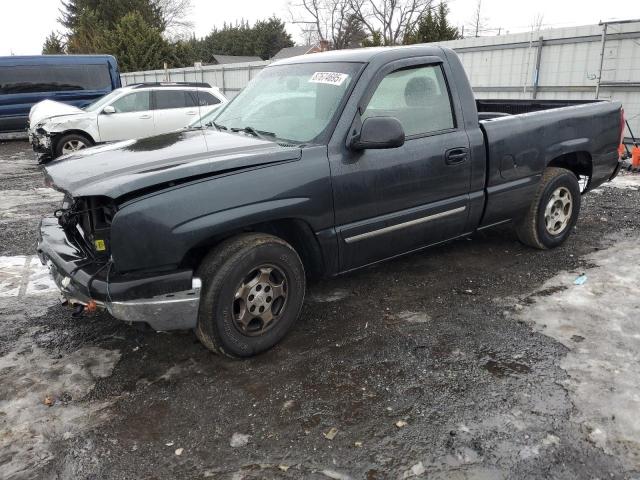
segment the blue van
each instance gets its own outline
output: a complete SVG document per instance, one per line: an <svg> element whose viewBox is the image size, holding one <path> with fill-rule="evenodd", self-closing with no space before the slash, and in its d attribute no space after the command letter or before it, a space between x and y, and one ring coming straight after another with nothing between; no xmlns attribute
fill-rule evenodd
<svg viewBox="0 0 640 480"><path fill-rule="evenodd" d="M102 96L121 86L120 74L115 57L108 55L43 55L39 56L16 56L0 57L0 133L22 131L27 127L29 111L33 105L43 100L48 99L70 104L82 108Z"/></svg>

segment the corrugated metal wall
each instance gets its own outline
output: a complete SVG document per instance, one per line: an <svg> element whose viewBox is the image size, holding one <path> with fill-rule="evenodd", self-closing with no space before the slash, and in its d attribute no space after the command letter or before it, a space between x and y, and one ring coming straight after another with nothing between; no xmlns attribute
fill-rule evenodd
<svg viewBox="0 0 640 480"><path fill-rule="evenodd" d="M529 99L595 99L600 71L603 24L569 28L544 30L536 32L489 37L472 38L440 43L456 50L464 64L477 98L485 99L500 98ZM618 100L623 103L627 118L635 135L640 137L640 21L625 23L607 23L600 86L598 98Z"/></svg>
<svg viewBox="0 0 640 480"><path fill-rule="evenodd" d="M624 23L607 23L601 76L600 70L603 24L488 37L471 38L440 43L456 50L461 58L477 97L482 99L503 98L526 99L530 98L551 99L594 99L600 75L599 98L621 100L634 135L640 136L640 21ZM231 99L270 61L167 70L168 78L163 70L122 74L123 84L147 81L203 81L219 87Z"/></svg>

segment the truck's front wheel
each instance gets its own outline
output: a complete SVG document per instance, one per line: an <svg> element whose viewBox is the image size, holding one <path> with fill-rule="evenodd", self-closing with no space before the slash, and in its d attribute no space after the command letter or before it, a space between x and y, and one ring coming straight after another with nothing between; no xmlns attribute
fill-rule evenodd
<svg viewBox="0 0 640 480"><path fill-rule="evenodd" d="M303 265L295 250L286 241L271 235L251 233L237 236L222 243L205 258L198 273L203 283L196 334L202 343L211 350L235 358L252 356L271 348L283 338L298 318L303 303L305 291L305 274Z"/></svg>
<svg viewBox="0 0 640 480"><path fill-rule="evenodd" d="M516 232L521 242L534 248L545 249L557 247L567 239L576 223L578 218L581 202L580 188L576 176L570 171L562 168L550 167L545 170L536 195L525 217L516 226Z"/></svg>

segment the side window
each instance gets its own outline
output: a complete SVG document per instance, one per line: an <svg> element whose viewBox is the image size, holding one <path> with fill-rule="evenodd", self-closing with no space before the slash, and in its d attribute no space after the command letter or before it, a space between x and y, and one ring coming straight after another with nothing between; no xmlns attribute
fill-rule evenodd
<svg viewBox="0 0 640 480"><path fill-rule="evenodd" d="M8 94L42 92L71 91L90 90L111 89L111 80L107 64L63 65L41 64L43 65L9 65L0 67L0 94Z"/></svg>
<svg viewBox="0 0 640 480"><path fill-rule="evenodd" d="M154 92L155 96L155 109L166 109L185 108L189 106L194 106L186 91L182 90L157 90Z"/></svg>
<svg viewBox="0 0 640 480"><path fill-rule="evenodd" d="M381 81L373 95L362 118L382 116L391 116L397 118L402 125L407 137L450 129L455 127L454 118L448 90L441 67L437 65L401 69L390 73Z"/></svg>
<svg viewBox="0 0 640 480"><path fill-rule="evenodd" d="M115 109L117 113L124 113L144 111L150 110L149 91L141 91L139 92L131 93L118 99L111 104Z"/></svg>
<svg viewBox="0 0 640 480"><path fill-rule="evenodd" d="M220 104L220 100L209 92L201 91L197 92L194 91L190 92L193 97L195 97L196 105L203 106L208 106Z"/></svg>

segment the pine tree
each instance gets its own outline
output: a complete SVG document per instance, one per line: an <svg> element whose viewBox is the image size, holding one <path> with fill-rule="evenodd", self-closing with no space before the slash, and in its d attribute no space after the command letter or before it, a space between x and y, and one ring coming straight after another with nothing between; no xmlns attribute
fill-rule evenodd
<svg viewBox="0 0 640 480"><path fill-rule="evenodd" d="M272 17L266 20L257 22L252 27L245 19L234 25L223 24L222 29L214 29L204 38L200 42L196 49L202 56L202 61L209 63L213 60L213 54L249 56L259 56L264 59L270 58L282 48L293 46L290 35L286 32L284 23L278 17Z"/></svg>
<svg viewBox="0 0 640 480"><path fill-rule="evenodd" d="M447 4L442 1L438 4L437 19L437 27L438 37L436 41L440 41L455 40L461 38L458 28L452 25L448 22L447 18L449 14L449 8Z"/></svg>
<svg viewBox="0 0 640 480"><path fill-rule="evenodd" d="M256 22L253 27L248 33L248 37L253 39L253 50L251 54L259 56L265 60L272 57L283 48L290 47L294 45L289 34L285 31L285 25L278 17L273 16L267 20Z"/></svg>
<svg viewBox="0 0 640 480"><path fill-rule="evenodd" d="M42 53L43 55L52 54L65 54L65 46L61 36L54 31L52 31L46 38L43 46Z"/></svg>
<svg viewBox="0 0 640 480"><path fill-rule="evenodd" d="M383 44L383 37L381 32L379 31L375 31L371 36L370 38L365 38L362 42L362 47L371 47L382 46Z"/></svg>
<svg viewBox="0 0 640 480"><path fill-rule="evenodd" d="M83 15L88 11L92 12L98 17L105 28L114 28L123 16L132 12L138 12L149 25L164 31L166 23L158 0L70 0L62 2L59 21L63 26L72 31L76 29L81 24Z"/></svg>
<svg viewBox="0 0 640 480"><path fill-rule="evenodd" d="M161 69L165 60L169 58L171 53L168 43L162 36L159 29L148 24L139 12L131 12L122 17L112 30L106 31L101 41L100 50L105 53L109 53L116 56L121 70L125 72L156 69Z"/></svg>
<svg viewBox="0 0 640 480"><path fill-rule="evenodd" d="M449 8L444 2L440 2L436 10L430 9L420 17L416 25L404 38L404 44L427 43L459 39L460 35L457 28L448 23Z"/></svg>

